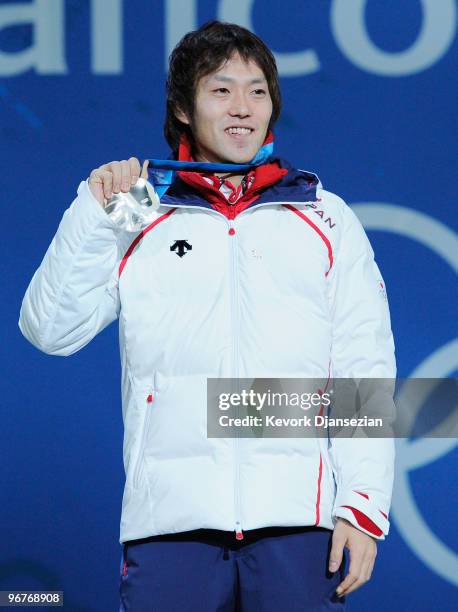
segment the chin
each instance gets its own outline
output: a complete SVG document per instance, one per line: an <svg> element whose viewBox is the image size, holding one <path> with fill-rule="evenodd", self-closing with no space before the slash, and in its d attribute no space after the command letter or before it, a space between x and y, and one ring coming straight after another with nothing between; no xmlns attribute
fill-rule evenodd
<svg viewBox="0 0 458 612"><path fill-rule="evenodd" d="M231 163L239 163L237 164L249 163L253 158L256 154L257 151L251 152L242 151L238 151L238 152L231 153L228 155L228 159L230 159Z"/></svg>
<svg viewBox="0 0 458 612"><path fill-rule="evenodd" d="M252 156L235 156L232 158L231 159L231 163L240 164L244 164L248 163L253 159L254 155L250 155Z"/></svg>

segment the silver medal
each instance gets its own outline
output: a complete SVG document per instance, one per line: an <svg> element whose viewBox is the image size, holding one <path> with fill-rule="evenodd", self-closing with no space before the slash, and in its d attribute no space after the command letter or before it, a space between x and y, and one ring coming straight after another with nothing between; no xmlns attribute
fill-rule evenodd
<svg viewBox="0 0 458 612"><path fill-rule="evenodd" d="M159 207L160 203L159 197L150 182L144 178L139 178L127 193L122 192L115 194L109 199L104 207L105 211L118 228L130 232L139 232L150 224L157 216L156 212Z"/></svg>

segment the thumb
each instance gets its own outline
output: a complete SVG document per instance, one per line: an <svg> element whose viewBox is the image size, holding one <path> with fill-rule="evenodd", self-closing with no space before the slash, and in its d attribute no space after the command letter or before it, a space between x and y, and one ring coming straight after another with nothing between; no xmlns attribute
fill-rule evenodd
<svg viewBox="0 0 458 612"><path fill-rule="evenodd" d="M148 169L149 161L147 158L143 163L141 174L141 177L147 179L148 179Z"/></svg>
<svg viewBox="0 0 458 612"><path fill-rule="evenodd" d="M334 531L332 539L332 545L330 553L329 567L329 571L332 573L338 570L342 562L343 552L344 547L346 539Z"/></svg>
<svg viewBox="0 0 458 612"><path fill-rule="evenodd" d="M106 200L104 196L103 185L102 179L99 176L89 177L89 187L94 197L103 208Z"/></svg>

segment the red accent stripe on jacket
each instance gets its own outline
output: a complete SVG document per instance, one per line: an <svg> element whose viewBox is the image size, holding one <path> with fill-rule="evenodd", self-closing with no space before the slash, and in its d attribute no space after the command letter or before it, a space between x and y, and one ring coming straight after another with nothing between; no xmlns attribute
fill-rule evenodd
<svg viewBox="0 0 458 612"><path fill-rule="evenodd" d="M320 519L320 507L321 489L321 485L323 465L322 456L320 451L320 460L318 474L317 483L317 487L316 510L316 518L315 523L316 527L319 523Z"/></svg>
<svg viewBox="0 0 458 612"><path fill-rule="evenodd" d="M359 491L354 490L354 492L362 496L368 500L369 500L369 495L365 493L363 493Z"/></svg>
<svg viewBox="0 0 458 612"><path fill-rule="evenodd" d="M129 257L132 253L139 241L151 230L157 225L164 220L170 216L177 208L172 208L153 222L138 234L129 247L122 259L120 263L119 270L119 277L120 277Z"/></svg>
<svg viewBox="0 0 458 612"><path fill-rule="evenodd" d="M299 210L293 206L289 204L283 204L283 206L294 212L315 230L324 242L327 248L328 252L329 264L330 262L329 268L325 274L326 277L332 268L333 262L333 253L331 244L329 240L321 230L305 215Z"/></svg>
<svg viewBox="0 0 458 612"><path fill-rule="evenodd" d="M365 529L372 534L378 537L382 535L382 531L375 523L359 510L350 506L346 505L341 507L343 507L348 509L352 511L358 525Z"/></svg>

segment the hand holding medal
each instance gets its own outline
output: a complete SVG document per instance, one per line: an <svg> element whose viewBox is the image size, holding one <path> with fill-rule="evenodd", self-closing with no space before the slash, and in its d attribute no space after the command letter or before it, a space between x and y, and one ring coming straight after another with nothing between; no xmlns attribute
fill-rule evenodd
<svg viewBox="0 0 458 612"><path fill-rule="evenodd" d="M253 160L249 163L240 164L224 163L214 163L195 161L185 161L169 159L145 159L140 176L140 161L133 156L129 160L115 161L103 165L92 171L89 180L89 185L93 194L119 229L130 232L139 232L150 224L157 216L156 212L160 205L160 199L166 192L175 179L177 170L184 170L190 172L212 173L223 172L247 172L254 167L265 162L272 152L272 142L261 148Z"/></svg>

